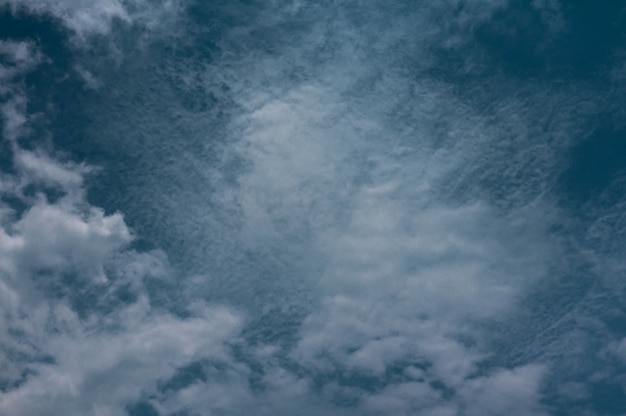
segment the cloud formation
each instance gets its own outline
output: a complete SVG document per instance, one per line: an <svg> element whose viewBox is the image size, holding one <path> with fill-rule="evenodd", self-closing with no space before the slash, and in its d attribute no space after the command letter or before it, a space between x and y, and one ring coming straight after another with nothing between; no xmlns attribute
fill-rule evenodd
<svg viewBox="0 0 626 416"><path fill-rule="evenodd" d="M57 46L73 57L62 65L43 53L35 40L0 40L0 87L3 145L8 150L0 179L0 411L10 414L126 414L541 415L564 409L602 413L592 398L601 387L623 389L624 338L618 323L623 315L619 226L623 216L619 171L598 198L572 210L559 190L573 150L589 136L586 124L604 105L592 82L553 83L523 76L506 65L493 33L515 43L515 33L499 26L507 13L527 13L551 30L545 46L565 33L567 15L559 1L536 1L526 8L514 2L477 0L431 4L285 1L266 4L120 1L92 2L0 1L12 17L22 12L53 19L71 34L71 42ZM36 80L47 69L60 73L49 85ZM103 65L112 50L116 65ZM33 110L33 101L53 100Z"/></svg>
<svg viewBox="0 0 626 416"><path fill-rule="evenodd" d="M34 67L39 56L30 44L4 42L2 49L12 70L3 67L2 75L7 82L6 100L2 107L3 137L10 145L13 155L11 173L4 173L2 179L2 228L0 232L0 294L2 298L1 329L2 367L0 406L3 413L31 415L49 412L68 414L119 414L161 380L167 380L180 367L201 359L228 360L229 354L224 348L224 342L234 340L241 323L241 316L223 307L212 307L200 302L188 305L187 316L183 318L152 306L146 285L150 279L160 279L167 272L167 260L157 251L140 253L128 248L133 236L120 213L105 214L103 210L89 204L85 198L84 177L94 172L90 167L58 160L41 147L27 151L21 144L30 134L27 100L18 78Z"/></svg>
<svg viewBox="0 0 626 416"><path fill-rule="evenodd" d="M62 1L40 0L17 1L13 0L1 0L0 7L9 8L14 14L27 13L43 16L51 16L59 20L67 30L70 30L77 44L87 41L88 37L94 35L109 35L112 29L112 25L116 22L128 24L140 24L147 28L152 27L157 24L163 23L165 16L179 7L179 2L168 0L156 2L150 2L143 0L132 1L116 0L95 1L89 0L68 0Z"/></svg>

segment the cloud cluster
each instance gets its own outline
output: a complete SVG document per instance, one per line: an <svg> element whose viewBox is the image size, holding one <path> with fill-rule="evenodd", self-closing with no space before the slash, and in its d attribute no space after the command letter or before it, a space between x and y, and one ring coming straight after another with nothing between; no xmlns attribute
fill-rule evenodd
<svg viewBox="0 0 626 416"><path fill-rule="evenodd" d="M35 66L39 55L30 44L4 41L1 46L7 64L1 68L5 88L2 107L3 139L12 153L11 166L2 166L5 171L0 179L1 204L0 255L0 411L7 414L28 415L47 413L117 415L174 375L178 368L199 360L225 361L230 356L223 343L234 340L241 324L241 317L224 307L211 307L201 302L188 305L185 318L154 307L148 291L151 279L161 279L167 272L167 261L158 251L138 253L128 247L134 237L120 213L105 214L103 210L89 204L85 196L84 177L94 171L87 166L61 161L42 146L28 151L21 143L31 134L27 102L19 79Z"/></svg>
<svg viewBox="0 0 626 416"><path fill-rule="evenodd" d="M256 244L307 245L307 259L315 258L323 264L302 275L315 295L314 305L299 329L295 348L286 356L325 389L329 401L356 403L361 414L391 411L397 414L472 414L514 412L521 414L546 414L541 404L541 382L549 370L541 364L527 363L515 368L490 368L483 365L491 353L479 324L510 316L525 291L546 276L560 250L556 241L545 237L553 209L547 201L537 202L538 189L509 187L508 201L517 201L504 209L478 194L468 198L448 197L451 175L471 177L470 170L506 169L513 176L523 174L528 158L493 167L479 161L491 157L492 147L509 138L502 130L512 128L510 151L522 151L525 123L504 109L489 119L447 91L442 84L430 81L412 82L400 75L379 73L378 51L352 44L348 36L342 48L351 50L348 61L342 54L341 71L331 62L303 84L289 89L289 82L281 83L283 93L271 95L263 88L241 95L248 115L238 120L243 139L237 145L252 167L240 177L237 198L245 220L243 238ZM535 167L556 162L547 154L534 161ZM259 72L271 75L281 71L280 61L270 70ZM393 42L389 37L382 37L371 44ZM394 111L406 117L387 118ZM539 178L537 186L546 186L544 178ZM290 239L291 233L307 239Z"/></svg>
<svg viewBox="0 0 626 416"><path fill-rule="evenodd" d="M80 144L37 138L30 109L24 75L45 59L30 42L0 41L0 90L3 139L10 156L0 178L0 411L16 415L57 414L462 415L546 415L554 408L546 400L565 405L588 399L595 383L622 383L607 363L624 363L624 338L606 330L594 295L620 294L618 243L607 242L622 218L618 203L588 226L576 224L553 192L569 146L579 140L580 122L593 108L571 103L594 96L584 86L554 87L495 76L473 79L491 70L472 44L477 29L510 5L507 1L472 0L416 5L382 2L275 2L247 5L129 1L0 1L15 10L58 18L90 54L77 56L71 67L85 83L80 102L91 121ZM119 21L164 32L133 34L119 52L142 54L113 68L99 67L92 35L106 39ZM534 1L531 8L560 30L558 1ZM71 151L103 150L102 170L73 161ZM603 279L573 282L586 261ZM95 186L109 212L92 204L87 183ZM447 58L460 61L455 74L437 72ZM595 249L582 252L580 229ZM136 237L157 249L139 250ZM577 351L566 345L579 340Z"/></svg>

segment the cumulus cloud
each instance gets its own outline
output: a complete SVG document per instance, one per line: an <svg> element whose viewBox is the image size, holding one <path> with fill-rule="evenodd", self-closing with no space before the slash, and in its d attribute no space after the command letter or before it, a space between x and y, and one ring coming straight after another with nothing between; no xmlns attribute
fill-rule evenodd
<svg viewBox="0 0 626 416"><path fill-rule="evenodd" d="M83 178L94 171L88 166L61 160L42 146L27 150L20 143L32 134L26 97L18 79L33 68L37 54L27 43L4 43L1 47L16 70L2 72L2 76L16 82L9 91L2 107L3 138L12 150L12 169L1 176L2 213L0 233L0 348L1 352L0 411L7 414L26 415L46 413L120 415L133 403L140 401L173 376L178 368L199 360L231 361L225 343L236 339L242 320L240 315L224 307L213 307L201 302L186 305L185 318L154 307L147 289L153 279L162 279L168 272L167 260L160 251L137 252L129 248L133 235L120 213L105 214L104 210L88 204Z"/></svg>
<svg viewBox="0 0 626 416"><path fill-rule="evenodd" d="M212 307L202 303L188 305L185 319L152 307L146 287L150 279L167 273L167 262L157 252L137 253L125 248L133 237L120 214L105 215L103 211L85 202L79 173L45 157L18 165L27 179L31 162L38 167L31 179L36 180L41 172L53 173L46 178L64 189L77 187L53 203L40 193L16 221L4 221L5 227L0 232L0 260L2 311L0 346L3 352L0 404L2 412L19 415L53 412L68 414L122 414L130 403L138 401L172 377L178 368L199 360L232 361L224 344L234 340L243 320L237 313L222 307Z"/></svg>
<svg viewBox="0 0 626 416"><path fill-rule="evenodd" d="M172 316L151 314L145 300L117 313L120 324L115 331L105 331L85 325L76 315L61 304L49 312L57 321L55 331L47 335L45 344L47 353L54 357L54 363L34 363L29 365L32 375L17 389L4 393L0 398L0 408L11 414L40 414L51 411L67 414L122 414L129 403L141 400L143 395L155 390L158 382L167 380L173 376L177 368L200 359L209 359L215 362L229 361L228 353L224 350L223 343L235 333L239 325L239 318L228 310L217 308L204 308L200 314L183 320Z"/></svg>

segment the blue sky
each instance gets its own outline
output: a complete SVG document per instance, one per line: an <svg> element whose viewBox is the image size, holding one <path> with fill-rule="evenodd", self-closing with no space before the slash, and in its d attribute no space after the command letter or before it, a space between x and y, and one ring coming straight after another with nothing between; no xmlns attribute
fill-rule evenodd
<svg viewBox="0 0 626 416"><path fill-rule="evenodd" d="M479 0L428 2L296 1L102 0L98 1L0 0L0 311L0 413L14 415L468 415L618 415L626 413L625 240L626 116L625 9L616 2Z"/></svg>

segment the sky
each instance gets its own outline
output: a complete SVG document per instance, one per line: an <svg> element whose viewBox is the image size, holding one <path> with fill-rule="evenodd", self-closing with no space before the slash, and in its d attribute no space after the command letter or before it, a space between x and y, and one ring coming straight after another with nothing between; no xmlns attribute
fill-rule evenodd
<svg viewBox="0 0 626 416"><path fill-rule="evenodd" d="M0 415L181 415L475 416L626 415L626 6L617 1L513 0L370 1L354 0L0 0Z"/></svg>

